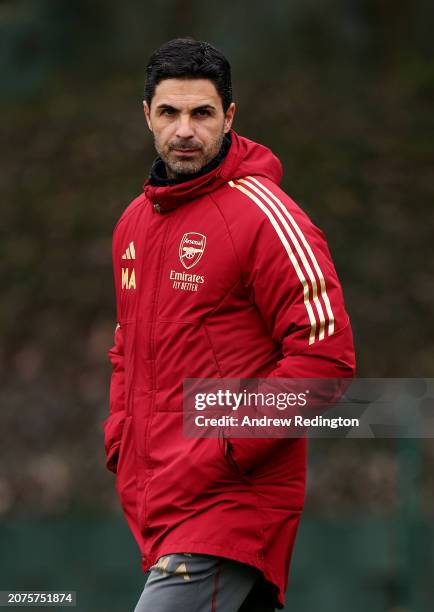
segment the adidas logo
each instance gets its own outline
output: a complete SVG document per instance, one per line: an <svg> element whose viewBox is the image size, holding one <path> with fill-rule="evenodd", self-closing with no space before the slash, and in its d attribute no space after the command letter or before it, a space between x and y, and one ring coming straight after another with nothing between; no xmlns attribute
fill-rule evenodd
<svg viewBox="0 0 434 612"><path fill-rule="evenodd" d="M136 259L135 252L134 244L135 243L131 242L130 243L124 254L122 255L122 259Z"/></svg>

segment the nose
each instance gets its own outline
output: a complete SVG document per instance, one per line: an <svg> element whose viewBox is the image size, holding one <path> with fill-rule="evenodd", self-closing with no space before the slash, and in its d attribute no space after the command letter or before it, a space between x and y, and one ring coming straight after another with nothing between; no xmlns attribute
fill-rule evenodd
<svg viewBox="0 0 434 612"><path fill-rule="evenodd" d="M194 133L192 128L190 116L187 114L180 114L177 124L176 137L182 139L188 139L193 137Z"/></svg>

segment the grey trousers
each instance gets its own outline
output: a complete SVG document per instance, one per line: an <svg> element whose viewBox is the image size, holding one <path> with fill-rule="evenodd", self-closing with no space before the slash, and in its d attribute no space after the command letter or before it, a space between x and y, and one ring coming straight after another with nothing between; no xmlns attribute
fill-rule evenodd
<svg viewBox="0 0 434 612"><path fill-rule="evenodd" d="M263 580L261 572L251 566L220 557L201 554L178 553L162 556L150 569L150 573L144 589L136 606L134 612L273 612L275 600L268 583Z"/></svg>

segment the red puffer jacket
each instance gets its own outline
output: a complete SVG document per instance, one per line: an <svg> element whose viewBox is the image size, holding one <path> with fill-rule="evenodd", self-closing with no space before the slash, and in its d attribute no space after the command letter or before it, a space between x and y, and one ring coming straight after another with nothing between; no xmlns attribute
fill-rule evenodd
<svg viewBox="0 0 434 612"><path fill-rule="evenodd" d="M306 439L235 439L227 445L216 439L189 439L182 436L183 379L188 378L272 377L321 378L353 376L355 365L352 334L339 283L323 234L279 187L282 165L269 149L231 132L232 144L222 164L205 175L174 186L158 187L146 183L144 193L134 200L121 217L114 231L113 254L118 320L114 346L109 353L113 365L109 415L104 423L107 467L116 473L116 485L126 517L141 550L144 572L163 554L182 552L215 554L253 565L276 587L279 607L283 606L292 550L304 502L306 465Z"/></svg>

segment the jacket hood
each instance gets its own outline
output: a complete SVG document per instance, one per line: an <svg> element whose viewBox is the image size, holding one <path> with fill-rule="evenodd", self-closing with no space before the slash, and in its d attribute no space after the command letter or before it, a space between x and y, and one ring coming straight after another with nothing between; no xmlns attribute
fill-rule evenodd
<svg viewBox="0 0 434 612"><path fill-rule="evenodd" d="M282 166L280 161L269 148L238 135L235 131L231 130L231 146L226 156L219 166L202 176L171 186L159 186L151 185L148 178L144 185L145 196L149 199L163 211L175 208L181 204L215 190L226 182L250 175L263 176L279 184L282 177Z"/></svg>

